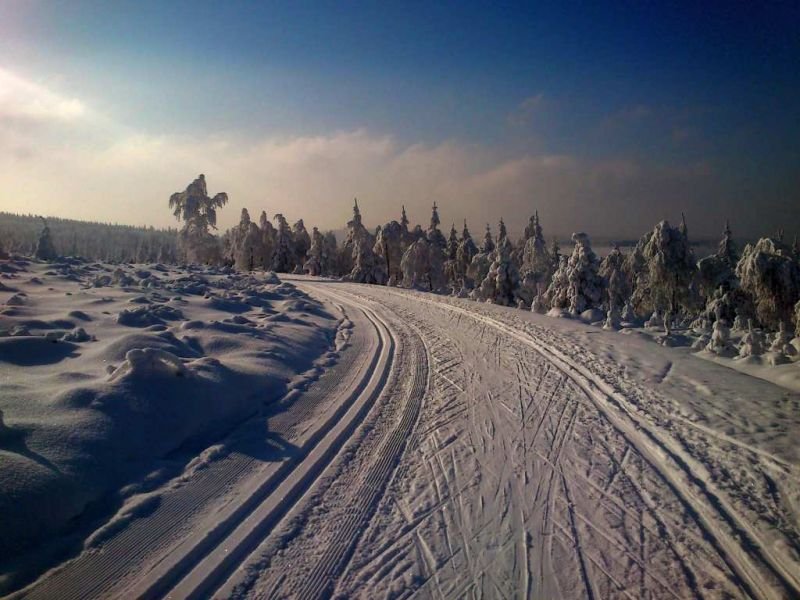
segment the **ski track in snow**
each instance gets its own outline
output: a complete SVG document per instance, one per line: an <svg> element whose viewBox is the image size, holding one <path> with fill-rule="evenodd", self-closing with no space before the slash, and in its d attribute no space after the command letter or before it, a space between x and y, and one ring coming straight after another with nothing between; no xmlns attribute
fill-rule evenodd
<svg viewBox="0 0 800 600"><path fill-rule="evenodd" d="M587 355L576 341L501 307L393 289L300 278L293 283L345 311L355 324L350 344L329 372L269 420L269 431L279 447L259 456L249 436L229 442L229 454L165 492L155 510L18 594L27 598L328 598L724 598L800 598L800 469L796 463L681 411L655 387L679 375L670 361L649 387L634 379L610 357Z"/></svg>

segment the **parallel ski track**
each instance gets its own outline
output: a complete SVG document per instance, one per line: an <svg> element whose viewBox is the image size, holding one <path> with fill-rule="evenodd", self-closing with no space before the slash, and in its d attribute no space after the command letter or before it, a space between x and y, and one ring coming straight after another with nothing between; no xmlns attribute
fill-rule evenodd
<svg viewBox="0 0 800 600"><path fill-rule="evenodd" d="M429 376L428 361L428 350L421 336L415 332L413 336L420 343L407 343L405 349L412 357L413 371L410 375L411 383L399 421L382 442L376 458L361 481L358 490L354 495L358 502L350 508L345 518L334 525L337 531L300 589L292 590L292 597L313 599L330 597L338 576L344 569L360 537L366 529L369 518L373 514L391 479L408 441L414 430L418 420Z"/></svg>
<svg viewBox="0 0 800 600"><path fill-rule="evenodd" d="M222 493L250 474L261 462L246 454L232 453L195 476L193 480L174 492L165 494L155 513L134 521L98 549L86 552L28 587L10 596L16 598L73 600L93 598L132 597L121 583L128 582L143 569L147 569L152 557L171 554L176 544L190 534L192 521ZM289 440L295 427L305 421L339 389L347 390L363 372L365 378L386 348L375 321L366 316L375 333L355 328L348 347L343 350L337 363L284 411L270 419L270 431ZM359 369L365 353L372 356L371 364ZM266 494L279 483L275 481L261 493ZM340 408L337 414L342 414L354 399ZM325 431L318 431L316 438L321 438ZM289 469L284 468L280 475L286 476ZM284 463L297 463L300 457ZM330 419L328 430L335 420Z"/></svg>
<svg viewBox="0 0 800 600"><path fill-rule="evenodd" d="M162 586L158 586L159 594L146 593L135 596L149 598L164 595L168 597L194 599L211 597L242 564L248 559L270 532L312 486L338 454L382 394L391 371L396 368L397 337L385 321L373 311L363 306L357 308L375 325L383 339L382 358L378 365L369 369L374 372L367 387L361 392L364 397L347 404L354 409L346 413L346 418L337 423L284 481L274 490L269 498L260 498L264 504L254 506L248 513L226 530L226 536L219 536L210 552L193 562L190 568L182 569L180 575L184 577L168 590ZM348 526L358 516L358 511L371 488L367 488L347 521L340 524L344 535L334 546L331 558L335 563L347 555L348 541L354 544L352 532L348 535ZM352 305L354 301L323 289L322 294ZM323 580L327 571L328 562L320 565L320 577L311 578L309 582ZM378 486L378 480L372 480L369 485ZM363 527L356 522L356 532ZM307 594L299 594L304 598L313 597ZM390 456L390 449L386 449L386 457Z"/></svg>
<svg viewBox="0 0 800 600"><path fill-rule="evenodd" d="M527 333L489 316L445 302L386 289L386 293L408 300L426 303L465 316L492 327L508 336L525 344L550 361L584 392L607 421L642 457L662 479L695 519L707 538L737 578L741 586L750 597L766 600L774 598L779 588L790 597L800 597L800 573L795 572L776 555L768 544L762 542L757 532L734 510L705 473L705 468L685 452L679 445L651 427L628 408L626 400L599 376L564 353ZM773 578L764 577L767 571Z"/></svg>

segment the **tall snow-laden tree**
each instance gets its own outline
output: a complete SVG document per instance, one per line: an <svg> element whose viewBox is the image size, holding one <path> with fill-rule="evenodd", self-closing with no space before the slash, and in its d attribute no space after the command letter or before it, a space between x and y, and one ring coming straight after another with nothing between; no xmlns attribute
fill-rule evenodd
<svg viewBox="0 0 800 600"><path fill-rule="evenodd" d="M498 244L500 244L502 240L507 238L507 230L504 221L501 216L499 223L498 234Z"/></svg>
<svg viewBox="0 0 800 600"><path fill-rule="evenodd" d="M339 252L336 235L331 231L326 231L323 235L323 250L321 267L322 266L322 275L337 276L341 276L342 272L339 262Z"/></svg>
<svg viewBox="0 0 800 600"><path fill-rule="evenodd" d="M492 238L491 229L489 224L487 223L484 237L483 242L481 246L481 252L485 254L489 254L495 250L495 244Z"/></svg>
<svg viewBox="0 0 800 600"><path fill-rule="evenodd" d="M249 212L243 207L241 215L240 224L231 231L231 257L236 269L251 271L258 267L262 267L262 257L263 253L261 232L257 225L250 220Z"/></svg>
<svg viewBox="0 0 800 600"><path fill-rule="evenodd" d="M757 319L765 327L776 332L782 323L792 323L794 306L800 299L800 265L794 257L791 248L779 240L770 238L762 238L754 245L747 244L737 265L736 270L742 289L749 293L753 299Z"/></svg>
<svg viewBox="0 0 800 600"><path fill-rule="evenodd" d="M304 225L303 219L299 219L292 227L292 235L294 244L295 256L295 265L302 266L307 259L307 254L311 245L311 239Z"/></svg>
<svg viewBox="0 0 800 600"><path fill-rule="evenodd" d="M323 236L319 231L317 227L313 227L311 238L311 244L307 254L308 257L303 266L303 270L310 275L314 276L318 276L322 274L322 267L324 247L324 240Z"/></svg>
<svg viewBox="0 0 800 600"><path fill-rule="evenodd" d="M440 249L423 237L418 239L409 246L403 255L401 266L403 273L403 287L422 289L429 291L435 291L441 289L445 284L443 268L443 255Z"/></svg>
<svg viewBox="0 0 800 600"><path fill-rule="evenodd" d="M259 220L259 228L261 236L261 256L259 257L258 266L263 269L270 269L272 264L272 258L274 253L275 243L277 232L269 220L265 211L262 211Z"/></svg>
<svg viewBox="0 0 800 600"><path fill-rule="evenodd" d="M49 261L56 259L58 256L53 243L50 229L45 219L40 217L42 221L42 228L40 232L35 251L35 257L40 260Z"/></svg>
<svg viewBox="0 0 800 600"><path fill-rule="evenodd" d="M387 276L385 267L382 259L374 254L372 237L356 238L353 253L353 267L350 273L345 277L349 280L358 283L362 283L384 285L387 281Z"/></svg>
<svg viewBox="0 0 800 600"><path fill-rule="evenodd" d="M402 225L396 221L391 221L382 226L376 238L374 249L375 254L383 261L387 275L389 284L394 286L402 280L403 275L400 265L404 250L404 230Z"/></svg>
<svg viewBox="0 0 800 600"><path fill-rule="evenodd" d="M430 224L427 233L427 237L428 241L439 249L443 254L447 248L447 241L443 233L439 230L440 220L438 213L438 208L435 201L432 208L432 214Z"/></svg>
<svg viewBox="0 0 800 600"><path fill-rule="evenodd" d="M735 288L738 284L735 272L740 256L732 237L732 232L727 221L723 233L723 238L720 242L716 253L702 259L698 263L698 279L702 293L707 297L711 297L720 287L725 292Z"/></svg>
<svg viewBox="0 0 800 600"><path fill-rule="evenodd" d="M278 272L289 273L293 272L295 265L295 254L291 228L285 218L282 214L275 214L274 219L277 223L274 252L272 258L271 270Z"/></svg>
<svg viewBox="0 0 800 600"><path fill-rule="evenodd" d="M363 252L363 248L357 251L356 247L358 243L363 247L369 246L370 250L374 245L375 239L364 226L362 222L362 217L358 206L357 199L354 199L353 218L347 224L347 234L340 253L341 268L344 273L350 273L354 267L357 252Z"/></svg>
<svg viewBox="0 0 800 600"><path fill-rule="evenodd" d="M579 314L589 309L600 308L603 302L604 288L604 282L599 273L599 262L591 247L589 237L584 233L574 233L571 238L575 244L573 251L569 259L562 258L559 268L553 277L552 281L545 294L545 301L552 307L567 309L574 314Z"/></svg>
<svg viewBox="0 0 800 600"><path fill-rule="evenodd" d="M456 261L458 272L458 278L464 278L467 276L467 272L474 256L478 254L479 251L472 238L468 228L466 220L464 220L464 226L462 232L462 236L457 250Z"/></svg>
<svg viewBox="0 0 800 600"><path fill-rule="evenodd" d="M203 263L212 263L219 262L221 255L218 240L209 232L209 228L216 229L216 216L217 210L223 207L228 201L228 195L223 192L217 194L212 198L208 196L205 178L201 173L184 191L172 194L169 200L169 206L177 219L183 221L184 225L179 234L179 244L188 262Z"/></svg>
<svg viewBox="0 0 800 600"><path fill-rule="evenodd" d="M531 218L529 224L525 230L526 239L522 254L522 261L520 269L522 280L520 295L525 305L530 306L534 297L545 291L553 271L552 258L547 250L547 246L537 212Z"/></svg>
<svg viewBox="0 0 800 600"><path fill-rule="evenodd" d="M606 257L600 262L599 273L606 283L607 295L606 301L609 311L613 309L620 312L630 296L630 288L624 270L624 262L625 258L617 244L614 244L612 249Z"/></svg>
<svg viewBox="0 0 800 600"><path fill-rule="evenodd" d="M518 271L511 257L513 247L506 234L505 235L499 238L498 244L492 256L493 260L486 276L473 293L475 298L490 301L496 304L507 306L517 306L520 279Z"/></svg>
<svg viewBox="0 0 800 600"><path fill-rule="evenodd" d="M676 315L682 311L688 313L693 311L695 302L692 285L696 273L695 258L686 234L687 228L683 219L681 227L672 228L667 221L660 222L653 230L641 238L633 252L626 257L625 270L633 286L632 301L639 315L654 311Z"/></svg>

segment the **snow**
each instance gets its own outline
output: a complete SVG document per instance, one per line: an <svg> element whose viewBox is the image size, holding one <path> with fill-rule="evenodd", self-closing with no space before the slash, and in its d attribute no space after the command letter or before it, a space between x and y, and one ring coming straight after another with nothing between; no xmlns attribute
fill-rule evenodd
<svg viewBox="0 0 800 600"><path fill-rule="evenodd" d="M27 553L37 554L36 545L67 531L72 521L97 504L109 504L123 486L146 475L157 462L190 440L213 439L284 394L288 384L313 366L313 362L335 348L338 318L289 283L280 283L274 275L252 276L208 270L158 269L144 265L50 264L15 262L13 276L4 282L16 291L0 291L0 376L4 385L0 400L6 431L0 442L0 557L6 576L12 555L20 565ZM126 283L92 287L98 275L122 271Z"/></svg>
<svg viewBox="0 0 800 600"><path fill-rule="evenodd" d="M663 292L664 306L646 329L618 289L604 296L597 272L620 273L620 256L602 268L584 236L577 236L573 258L562 256L562 302L548 314L489 303L404 289L301 276L245 275L227 272L124 265L116 283L97 288L87 284L115 269L101 264L13 264L0 301L17 296L21 303L4 308L0 327L30 335L0 337L0 375L11 384L1 396L0 466L30 494L29 513L45 513L37 485L51 486L74 511L113 489L123 498L115 515L83 530L84 553L28 588L29 597L262 597L793 598L800 594L800 447L800 391L796 341L786 327L767 339L759 328L731 328L720 318L687 324L668 311L670 291ZM419 236L402 262L404 286L430 289L440 274L436 244ZM496 281L510 254L505 236L483 258ZM176 470L163 458L200 435ZM368 239L356 207L349 247ZM682 257L685 229L661 230ZM656 270L647 272L648 285L663 285Z"/></svg>

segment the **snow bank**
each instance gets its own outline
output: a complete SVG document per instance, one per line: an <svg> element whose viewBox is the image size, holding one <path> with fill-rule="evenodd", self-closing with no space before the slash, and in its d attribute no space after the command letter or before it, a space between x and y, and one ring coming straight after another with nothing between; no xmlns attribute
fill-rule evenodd
<svg viewBox="0 0 800 600"><path fill-rule="evenodd" d="M159 265L108 265L71 260L46 264L0 261L7 284L0 291L0 476L0 579L10 574L12 560L41 549L42 542L68 533L75 522L116 503L121 489L157 468L157 462L187 443L209 445L225 432L286 392L291 381L316 366L319 359L329 360L345 344L350 331L318 303L271 273L256 276L193 267L180 270ZM130 519L153 505L151 500L131 504L123 516Z"/></svg>

